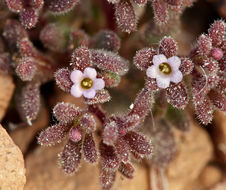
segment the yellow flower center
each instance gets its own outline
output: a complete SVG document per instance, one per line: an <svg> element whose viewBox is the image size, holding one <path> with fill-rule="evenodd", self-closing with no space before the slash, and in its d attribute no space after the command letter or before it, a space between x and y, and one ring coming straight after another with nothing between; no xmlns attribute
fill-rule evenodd
<svg viewBox="0 0 226 190"><path fill-rule="evenodd" d="M90 89L93 85L93 81L89 78L84 78L81 82L81 87L84 89Z"/></svg>
<svg viewBox="0 0 226 190"><path fill-rule="evenodd" d="M165 61L163 64L162 62L159 66L159 71L163 73L164 74L168 75L171 74L172 70L171 66L167 63Z"/></svg>

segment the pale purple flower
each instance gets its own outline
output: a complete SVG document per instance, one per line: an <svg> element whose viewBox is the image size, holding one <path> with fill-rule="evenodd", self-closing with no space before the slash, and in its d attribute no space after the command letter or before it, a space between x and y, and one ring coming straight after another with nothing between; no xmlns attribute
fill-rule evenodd
<svg viewBox="0 0 226 190"><path fill-rule="evenodd" d="M153 58L153 65L149 67L148 68L146 72L147 76L151 78L156 78L157 84L159 88L165 88L169 87L170 83L171 82L178 83L182 80L183 76L180 70L179 69L181 62L180 58L176 56L173 56L167 59L165 55L161 54L157 55L156 54Z"/></svg>
<svg viewBox="0 0 226 190"><path fill-rule="evenodd" d="M75 70L71 72L70 78L71 80L74 84L71 88L71 94L75 97L77 98L82 96L82 95L86 98L90 99L95 97L97 89L98 90L100 90L104 88L105 84L104 80L100 78L95 78L97 77L97 73L95 69L93 68L87 67L84 71L84 72L79 71L81 70Z"/></svg>

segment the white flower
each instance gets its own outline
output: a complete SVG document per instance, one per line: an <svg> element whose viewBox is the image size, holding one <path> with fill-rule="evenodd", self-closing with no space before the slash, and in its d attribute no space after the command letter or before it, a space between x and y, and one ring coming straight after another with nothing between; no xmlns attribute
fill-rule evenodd
<svg viewBox="0 0 226 190"><path fill-rule="evenodd" d="M158 54L160 55L155 55L153 58L153 65L148 68L146 72L147 76L151 78L156 78L157 84L159 88L165 88L169 87L170 83L170 81L175 83L179 83L182 80L183 76L180 70L179 69L181 62L180 58L176 56L173 56L167 59L164 54Z"/></svg>
<svg viewBox="0 0 226 190"><path fill-rule="evenodd" d="M83 96L90 99L95 97L97 89L98 90L100 90L104 88L105 84L104 80L100 78L96 78L97 74L96 70L93 68L88 67L84 70L83 74L80 70L75 70L71 72L70 78L71 80L74 84L71 88L71 94L75 97L77 98Z"/></svg>

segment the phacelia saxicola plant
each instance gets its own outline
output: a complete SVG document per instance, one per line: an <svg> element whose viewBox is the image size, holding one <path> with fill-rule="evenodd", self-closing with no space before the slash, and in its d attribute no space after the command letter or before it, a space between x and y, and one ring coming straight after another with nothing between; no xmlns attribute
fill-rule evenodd
<svg viewBox="0 0 226 190"><path fill-rule="evenodd" d="M0 4L4 9L0 23L0 75L8 75L14 78L16 89L11 107L17 109L20 118L19 122L31 125L39 116L41 108L49 109L50 105L42 92L45 85L55 85L66 94L84 105L80 107L70 102L57 100L52 110L52 119L49 126L38 134L38 143L43 146L52 146L59 143L63 144L62 151L58 154L60 166L65 173L71 175L82 169L81 164L83 159L87 162L93 164L100 168L99 178L102 189L107 190L112 189L118 173L127 178L132 179L136 173L134 165L135 161L143 161L152 167L151 181L161 176L157 183L165 183L164 175L167 167L176 154L176 143L173 131L173 127L183 132L189 131L190 127L189 121L193 116L204 126L212 123L214 110L226 111L226 57L225 21L221 19L214 21L210 26L208 32L196 35L196 41L189 44L192 48L185 54L180 54L180 43L177 34L167 26L175 22L175 26L182 30L177 22L185 9L193 4L194 0L106 0L83 0L6 0ZM151 20L158 34L151 34L154 40L161 38L158 43L152 44L150 40L141 35L147 31ZM122 93L122 103L114 102L116 91L118 98ZM111 101L118 110L114 113ZM127 108L122 111L118 103ZM152 185L153 190L157 187Z"/></svg>

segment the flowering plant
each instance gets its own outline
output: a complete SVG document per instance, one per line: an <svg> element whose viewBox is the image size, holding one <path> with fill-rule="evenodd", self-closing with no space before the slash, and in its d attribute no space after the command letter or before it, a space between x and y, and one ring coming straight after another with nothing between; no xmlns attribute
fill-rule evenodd
<svg viewBox="0 0 226 190"><path fill-rule="evenodd" d="M135 173L134 160L143 160L157 170L164 171L175 155L176 151L175 141L171 125L184 133L190 129L189 123L191 115L188 110L194 110L198 119L202 125L208 125L213 120L213 112L217 110L226 111L225 46L225 20L216 20L210 27L207 34L201 34L190 50L183 54L180 51L180 41L177 33L171 27L180 28L179 19L185 8L193 4L194 0L108 0L107 5L105 1L51 0L5 0L1 5L9 9L4 16L5 21L1 20L0 29L0 75L8 75L13 77L16 85L15 98L16 105L11 107L16 107L20 116L19 122L31 124L39 117L40 109L48 109L49 101L47 97L55 90L44 88L56 85L75 100L83 104L81 107L71 102L61 102L57 100L52 112L54 120L48 128L42 130L38 135L38 143L44 147L66 142L59 156L59 164L66 174L72 174L79 169L82 159L92 164L100 163L100 181L102 188L108 190L112 188L116 179L117 171L127 178L132 179ZM151 30L151 41L144 34ZM139 25L137 27L137 18L142 18ZM113 103L120 97L124 100ZM138 14L137 4L142 11ZM12 12L19 14L19 20L16 16ZM156 47L152 40L158 42ZM153 15L150 17L151 6ZM118 111L114 111L114 104ZM116 22L111 18L115 17Z"/></svg>

